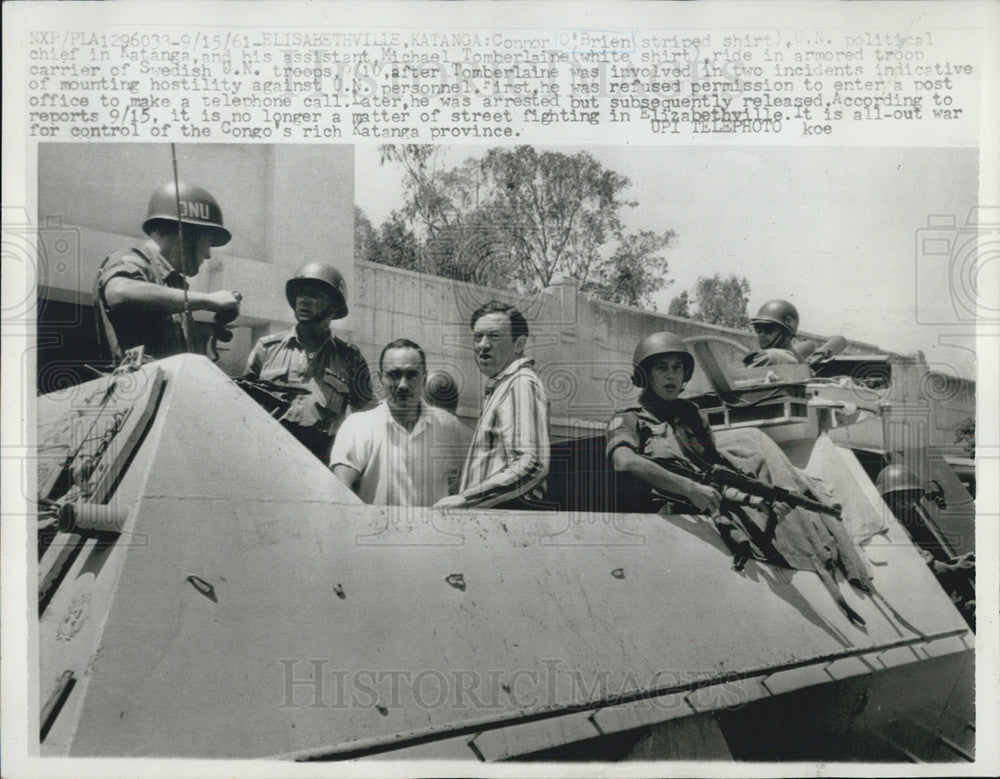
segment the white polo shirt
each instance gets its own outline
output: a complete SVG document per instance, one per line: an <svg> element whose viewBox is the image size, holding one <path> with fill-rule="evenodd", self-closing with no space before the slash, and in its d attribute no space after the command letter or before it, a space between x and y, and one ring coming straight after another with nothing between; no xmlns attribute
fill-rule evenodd
<svg viewBox="0 0 1000 779"><path fill-rule="evenodd" d="M338 430L331 453L330 466L347 465L360 473L356 488L358 496L367 503L380 505L429 506L449 494L449 479L457 486L471 438L471 431L453 415L441 409L421 403L421 414L412 431L408 431L393 418L387 403L383 401L374 409L349 415Z"/></svg>

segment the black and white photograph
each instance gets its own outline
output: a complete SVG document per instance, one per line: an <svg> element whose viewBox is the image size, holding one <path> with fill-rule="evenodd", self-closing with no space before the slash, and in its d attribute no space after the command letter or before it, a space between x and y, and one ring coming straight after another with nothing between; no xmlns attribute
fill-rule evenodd
<svg viewBox="0 0 1000 779"><path fill-rule="evenodd" d="M4 173L4 631L4 743L18 746L14 777L83 773L498 775L968 775L996 769L996 658L997 612L996 249L1000 202L986 182L996 167L995 111L979 101L993 17L964 52L938 3L929 22L904 29L905 3L892 3L891 26L836 24L830 12L810 28L716 21L659 8L656 25L597 4L607 23L562 21L519 3L415 3L395 22L350 6L359 19L271 22L222 20L144 26L125 10L117 27L19 17L23 111L4 153L25 150L16 179ZM519 10L525 24L496 19L496 6Z"/></svg>

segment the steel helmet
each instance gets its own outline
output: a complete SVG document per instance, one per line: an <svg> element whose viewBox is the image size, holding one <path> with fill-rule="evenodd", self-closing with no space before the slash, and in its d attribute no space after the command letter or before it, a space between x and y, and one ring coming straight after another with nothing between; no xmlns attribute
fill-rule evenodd
<svg viewBox="0 0 1000 779"><path fill-rule="evenodd" d="M894 493L913 492L916 499L922 496L925 491L912 471L902 464L890 464L881 471L876 480L876 487L880 495L884 498Z"/></svg>
<svg viewBox="0 0 1000 779"><path fill-rule="evenodd" d="M458 388L452 376L447 371L436 369L427 373L425 381L425 396L428 402L436 406L453 412L457 408L459 397Z"/></svg>
<svg viewBox="0 0 1000 779"><path fill-rule="evenodd" d="M207 229L211 235L211 246L216 247L223 246L231 240L231 233L224 227L221 209L213 196L205 189L179 182L180 213L183 224L188 224ZM142 226L147 236L155 227L157 222L167 222L176 223L178 214L178 199L174 183L170 181L154 192L150 199L146 218Z"/></svg>
<svg viewBox="0 0 1000 779"><path fill-rule="evenodd" d="M760 308L756 316L750 321L755 324L759 322L771 322L782 327L792 335L796 335L799 323L799 315L796 308L789 302L776 299L767 302Z"/></svg>
<svg viewBox="0 0 1000 779"><path fill-rule="evenodd" d="M293 277L286 282L285 292L287 301L291 307L295 307L295 297L299 288L308 283L318 282L328 289L334 299L333 319L341 319L348 315L347 294L347 285L341 273L332 264L318 261L313 261L305 264L297 270Z"/></svg>
<svg viewBox="0 0 1000 779"><path fill-rule="evenodd" d="M633 383L636 387L645 388L647 375L645 364L650 358L663 354L676 354L680 356L684 364L684 382L689 381L694 372L694 359L683 340L673 333L664 331L652 334L641 340L634 351L633 360Z"/></svg>

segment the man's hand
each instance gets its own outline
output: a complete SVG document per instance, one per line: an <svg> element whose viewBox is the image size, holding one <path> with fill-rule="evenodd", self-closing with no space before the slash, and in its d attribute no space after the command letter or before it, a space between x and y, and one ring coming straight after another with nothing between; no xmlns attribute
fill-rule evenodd
<svg viewBox="0 0 1000 779"><path fill-rule="evenodd" d="M154 283L117 275L109 280L105 287L105 297L109 306L113 309L119 306L132 306L149 311L165 314L182 313L185 308L185 294L182 289L161 286ZM208 293L188 291L187 304L191 311L204 310L230 315L226 321L231 321L239 315L241 297L239 293L226 290Z"/></svg>
<svg viewBox="0 0 1000 779"><path fill-rule="evenodd" d="M704 512L706 511L711 514L715 514L719 512L722 498L721 494L715 489L709 486L692 481L685 495L690 502Z"/></svg>
<svg viewBox="0 0 1000 779"><path fill-rule="evenodd" d="M782 519L790 513L791 507L789 504L782 501L774 501L771 506L773 512L778 520Z"/></svg>
<svg viewBox="0 0 1000 779"><path fill-rule="evenodd" d="M214 292L206 293L204 298L207 310L222 314L227 321L231 321L239 315L241 301L242 297L239 293L227 290L221 290Z"/></svg>
<svg viewBox="0 0 1000 779"><path fill-rule="evenodd" d="M969 552L958 557L952 558L946 562L934 560L932 564L935 573L943 573L960 571L971 572L975 572L975 560L974 553Z"/></svg>
<svg viewBox="0 0 1000 779"><path fill-rule="evenodd" d="M434 508L460 508L468 505L465 498L462 494L457 494L444 497L434 504Z"/></svg>

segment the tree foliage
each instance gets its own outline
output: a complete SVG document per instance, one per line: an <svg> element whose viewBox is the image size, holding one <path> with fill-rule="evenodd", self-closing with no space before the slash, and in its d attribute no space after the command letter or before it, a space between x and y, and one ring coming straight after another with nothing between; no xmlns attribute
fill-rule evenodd
<svg viewBox="0 0 1000 779"><path fill-rule="evenodd" d="M653 295L672 282L667 279L668 263L661 251L669 245L673 233L659 235L651 231L643 231L622 236L618 246L610 258L598 260L590 271L590 278L580 286L582 291L592 293L602 299L626 305L654 308Z"/></svg>
<svg viewBox="0 0 1000 779"><path fill-rule="evenodd" d="M420 270L420 247L418 241L399 214L395 212L376 230L361 209L355 206L355 258L413 270Z"/></svg>
<svg viewBox="0 0 1000 779"><path fill-rule="evenodd" d="M686 318L693 318L690 309L690 298L689 293L685 290L670 300L667 312L669 315Z"/></svg>
<svg viewBox="0 0 1000 779"><path fill-rule="evenodd" d="M975 419L972 417L968 417L961 422L957 427L955 433L955 443L963 445L966 455L970 458L975 458L976 444L976 430Z"/></svg>
<svg viewBox="0 0 1000 779"><path fill-rule="evenodd" d="M750 323L747 307L749 299L750 287L747 279L732 275L724 279L717 273L711 277L699 277L694 290L695 308L692 312L690 295L685 291L671 299L667 313L713 324L742 329L748 327Z"/></svg>
<svg viewBox="0 0 1000 779"><path fill-rule="evenodd" d="M652 295L667 284L668 261L663 253L676 235L672 230L659 234L652 231L626 232L622 217L624 209L637 205L625 197L629 179L600 165L590 154L540 151L530 146L490 149L485 155L449 169L442 166L439 147L412 145L380 146L381 162L398 164L403 172L404 203L397 214L418 243L422 271L525 293L548 286L560 277L574 279L584 291L606 300L631 305L652 305Z"/></svg>
<svg viewBox="0 0 1000 779"><path fill-rule="evenodd" d="M367 260L373 250L372 248L377 239L377 234L371 222L360 207L355 204L354 211L354 254L356 259L363 259Z"/></svg>

